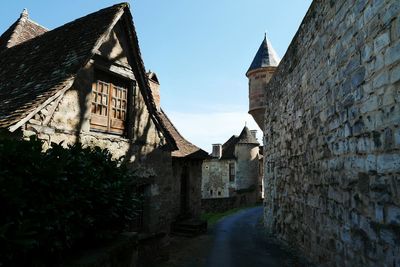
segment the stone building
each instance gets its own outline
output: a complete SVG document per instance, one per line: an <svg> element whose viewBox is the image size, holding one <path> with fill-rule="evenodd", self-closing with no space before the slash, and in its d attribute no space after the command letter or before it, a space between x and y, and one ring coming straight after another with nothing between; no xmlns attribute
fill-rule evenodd
<svg viewBox="0 0 400 267"><path fill-rule="evenodd" d="M265 101L264 132L265 188L265 226L279 237L297 247L314 262L322 266L400 266L400 103L400 1L333 1L313 1L286 53L264 91L261 101Z"/></svg>
<svg viewBox="0 0 400 267"><path fill-rule="evenodd" d="M201 161L207 154L183 138L159 106L159 81L154 73L147 74L142 60L135 30L128 4L124 3L106 8L73 21L53 30L49 30L30 20L25 10L21 16L0 38L0 137L26 139L33 135L44 141L46 146L61 142L65 145L79 142L86 146L97 146L109 149L115 159L122 159L133 166L143 166L153 169L156 175L141 187L145 197L143 205L144 211L138 226L141 233L169 233L171 224L182 212L197 217L200 209Z"/></svg>
<svg viewBox="0 0 400 267"><path fill-rule="evenodd" d="M264 129L264 125L263 121L265 110L266 101L265 96L265 89L268 83L275 71L280 61L280 59L275 51L272 46L265 33L265 36L246 74L248 78L249 82L249 113L254 119L262 131Z"/></svg>
<svg viewBox="0 0 400 267"><path fill-rule="evenodd" d="M259 144L255 136L257 130L251 131L245 126L239 136L234 135L222 145L218 144L214 144L211 156L212 158L204 160L203 164L202 183L202 199L219 198L228 198L237 196L243 198L242 202L246 202L246 204L254 203L261 198L260 186L259 163L262 156L259 152Z"/></svg>

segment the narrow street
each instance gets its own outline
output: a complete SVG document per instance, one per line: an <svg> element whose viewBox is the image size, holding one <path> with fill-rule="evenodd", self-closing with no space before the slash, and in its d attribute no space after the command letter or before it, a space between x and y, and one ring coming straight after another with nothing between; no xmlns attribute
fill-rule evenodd
<svg viewBox="0 0 400 267"><path fill-rule="evenodd" d="M166 267L237 267L256 267L261 266L265 267L298 266L306 266L292 252L278 244L274 239L268 238L263 230L261 222L263 210L263 207L256 207L246 209L222 219L209 231L208 235L191 239L177 238L172 242L171 260L162 267Z"/></svg>

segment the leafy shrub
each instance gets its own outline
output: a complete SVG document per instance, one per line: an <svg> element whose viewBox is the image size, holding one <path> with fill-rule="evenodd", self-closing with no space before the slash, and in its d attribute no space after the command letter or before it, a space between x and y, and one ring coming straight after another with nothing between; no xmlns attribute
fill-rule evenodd
<svg viewBox="0 0 400 267"><path fill-rule="evenodd" d="M118 162L112 159L109 151L98 148L84 148L79 144L65 148L58 144L52 144L51 148L46 151L42 151L42 142L34 139L27 141L0 140L0 266L11 264L12 266L49 264L61 259L72 248L76 249L88 244L93 244L100 239L111 238L114 234L128 229L130 224L135 218L138 201L138 197L135 193L135 182L140 176L137 172L130 170L125 166L118 166ZM44 264L43 259L48 260Z"/></svg>

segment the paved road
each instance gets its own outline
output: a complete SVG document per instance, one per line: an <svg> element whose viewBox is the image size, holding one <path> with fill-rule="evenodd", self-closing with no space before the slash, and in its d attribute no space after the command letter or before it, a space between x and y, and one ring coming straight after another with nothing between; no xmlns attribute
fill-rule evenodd
<svg viewBox="0 0 400 267"><path fill-rule="evenodd" d="M262 230L261 221L263 210L262 206L243 210L237 213L227 217L222 220L214 227L213 232L214 241L210 248L206 261L205 267L256 267L260 266L265 267L299 266L303 266L293 254L288 251L283 249L273 240L267 237Z"/></svg>
<svg viewBox="0 0 400 267"><path fill-rule="evenodd" d="M256 207L243 210L224 218L220 221L210 230L208 234L193 238L174 237L172 240L171 257L169 261L157 267L262 267L294 267L309 266L300 262L296 256L288 250L281 247L274 239L268 238L263 229L261 221L263 212L263 207Z"/></svg>

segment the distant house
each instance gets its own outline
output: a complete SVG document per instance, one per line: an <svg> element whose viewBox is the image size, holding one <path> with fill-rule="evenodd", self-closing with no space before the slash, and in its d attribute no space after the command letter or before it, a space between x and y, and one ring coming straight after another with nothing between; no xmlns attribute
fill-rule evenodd
<svg viewBox="0 0 400 267"><path fill-rule="evenodd" d="M20 17L0 38L0 137L26 139L32 136L36 136L50 146L52 142L66 145L80 142L87 146L97 146L108 149L116 159L122 158L133 166L141 165L152 168L156 174L154 178L141 186L145 199L143 206L144 211L138 222L138 229L144 233L169 233L172 222L178 219L180 215L197 216L200 208L201 168L201 161L208 154L183 138L160 108L158 77L153 73L146 73L140 51L137 37L128 4L124 3L105 8L50 31L29 19L27 11L23 12Z"/></svg>
<svg viewBox="0 0 400 267"><path fill-rule="evenodd" d="M245 126L239 136L234 135L222 145L218 144L213 144L212 158L205 160L203 164L202 195L202 199L238 197L241 197L243 202L250 203L254 203L261 198L261 193L262 189L261 185L262 169L260 163L262 160L259 143L256 138L256 130L251 131Z"/></svg>

